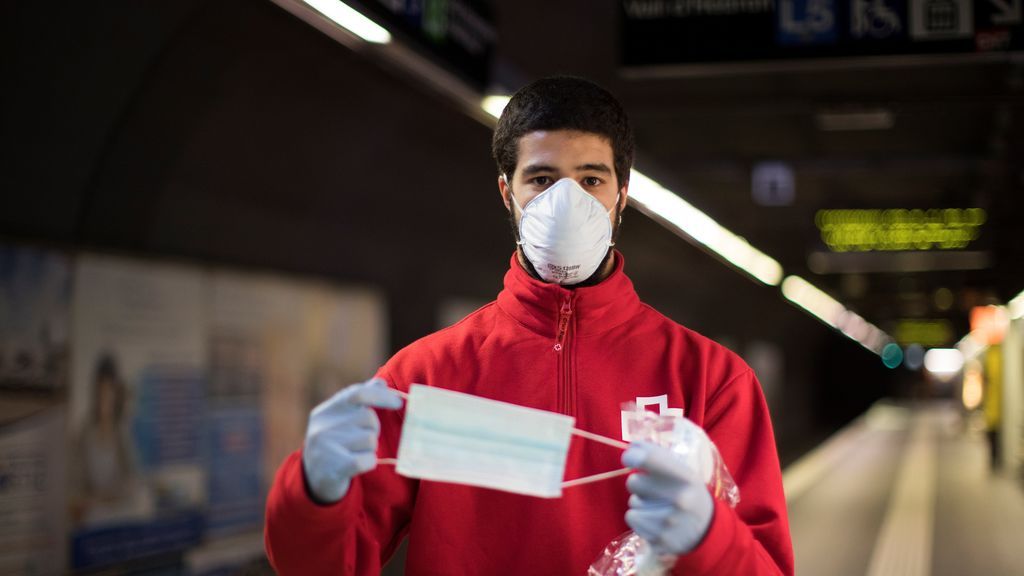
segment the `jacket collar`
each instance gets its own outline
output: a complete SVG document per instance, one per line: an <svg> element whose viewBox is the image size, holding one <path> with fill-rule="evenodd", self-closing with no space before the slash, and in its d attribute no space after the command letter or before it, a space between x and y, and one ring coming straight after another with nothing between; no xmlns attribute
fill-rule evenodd
<svg viewBox="0 0 1024 576"><path fill-rule="evenodd" d="M504 312L529 329L542 335L556 337L560 312L567 302L571 308L575 335L584 336L604 332L626 321L639 311L640 301L630 280L623 271L624 259L620 251L614 250L615 266L611 275L597 285L568 289L554 283L546 283L532 277L524 270L514 252L511 258L510 268L504 278L504 288L498 295L497 304Z"/></svg>

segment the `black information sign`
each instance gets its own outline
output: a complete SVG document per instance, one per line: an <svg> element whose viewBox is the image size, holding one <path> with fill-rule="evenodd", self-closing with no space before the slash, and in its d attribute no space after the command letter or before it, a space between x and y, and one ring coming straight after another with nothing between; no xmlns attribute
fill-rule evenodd
<svg viewBox="0 0 1024 576"><path fill-rule="evenodd" d="M350 3L366 8L375 20L383 24L393 33L408 41L482 91L489 81L491 58L496 38L491 0L358 0Z"/></svg>
<svg viewBox="0 0 1024 576"><path fill-rule="evenodd" d="M620 0L622 16L623 64L629 66L687 63L858 56L988 52L1024 49L1023 0Z"/></svg>

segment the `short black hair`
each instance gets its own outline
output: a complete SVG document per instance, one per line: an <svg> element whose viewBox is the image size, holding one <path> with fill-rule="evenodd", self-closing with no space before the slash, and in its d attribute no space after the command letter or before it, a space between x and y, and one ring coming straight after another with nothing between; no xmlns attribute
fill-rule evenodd
<svg viewBox="0 0 1024 576"><path fill-rule="evenodd" d="M512 97L500 116L492 139L492 153L500 173L512 178L518 159L518 145L521 137L534 131L573 130L597 134L609 139L613 151L614 165L619 188L627 183L634 156L634 139L631 125L623 107L611 93L594 83L578 77L558 76L537 80L518 90Z"/></svg>

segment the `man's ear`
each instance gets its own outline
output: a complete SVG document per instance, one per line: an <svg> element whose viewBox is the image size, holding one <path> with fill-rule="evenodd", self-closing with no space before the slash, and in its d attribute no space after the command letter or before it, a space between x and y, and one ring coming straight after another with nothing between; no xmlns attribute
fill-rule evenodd
<svg viewBox="0 0 1024 576"><path fill-rule="evenodd" d="M629 182L627 181L622 187L620 191L619 200L619 205L618 209L620 214L625 210L628 200L628 194Z"/></svg>
<svg viewBox="0 0 1024 576"><path fill-rule="evenodd" d="M499 191L506 209L506 211L511 211L510 188L507 183L504 175L499 175L497 179L498 183Z"/></svg>

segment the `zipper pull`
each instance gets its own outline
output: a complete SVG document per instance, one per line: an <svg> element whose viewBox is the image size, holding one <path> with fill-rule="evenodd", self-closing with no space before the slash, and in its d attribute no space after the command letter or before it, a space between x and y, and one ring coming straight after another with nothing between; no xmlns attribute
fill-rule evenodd
<svg viewBox="0 0 1024 576"><path fill-rule="evenodd" d="M571 300L567 299L563 304L560 310L559 315L558 335L556 344L554 346L555 351L561 351L563 348L565 337L567 333L569 321L572 311L571 304Z"/></svg>

